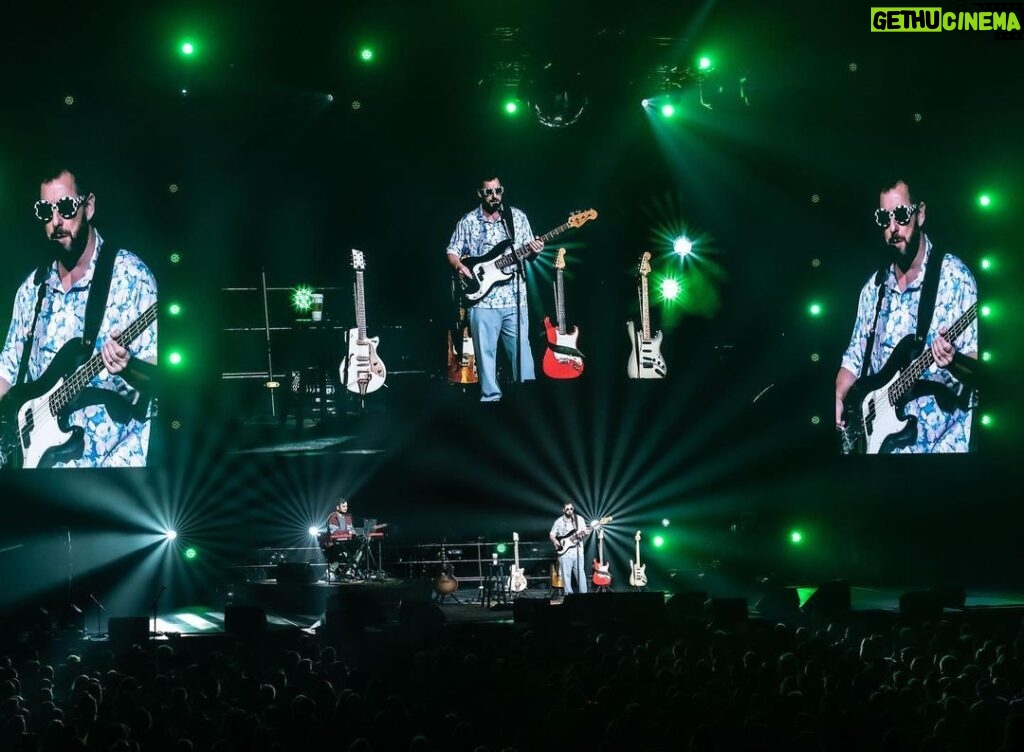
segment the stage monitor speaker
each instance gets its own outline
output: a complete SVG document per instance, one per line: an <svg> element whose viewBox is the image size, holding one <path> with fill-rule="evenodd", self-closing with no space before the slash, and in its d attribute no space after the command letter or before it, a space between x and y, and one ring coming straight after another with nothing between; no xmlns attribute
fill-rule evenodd
<svg viewBox="0 0 1024 752"><path fill-rule="evenodd" d="M823 583L817 589L805 602L802 609L805 614L827 618L848 612L851 607L851 597L849 581L843 580L836 580Z"/></svg>
<svg viewBox="0 0 1024 752"><path fill-rule="evenodd" d="M250 636L259 634L265 631L267 627L267 620L265 611L263 607L250 605L238 605L230 604L225 607L224 616L225 631L229 634L240 636Z"/></svg>
<svg viewBox="0 0 1024 752"><path fill-rule="evenodd" d="M307 562L301 563L281 563L276 565L275 570L275 577L278 584L311 584L316 581L316 576L311 564Z"/></svg>
<svg viewBox="0 0 1024 752"><path fill-rule="evenodd" d="M935 593L943 607L957 609L961 610L965 608L966 602L966 592L964 587L960 585L944 584L931 587L931 592Z"/></svg>
<svg viewBox="0 0 1024 752"><path fill-rule="evenodd" d="M755 610L762 616L768 619L783 621L791 620L798 616L800 612L799 594L796 588L777 586L769 587L755 605Z"/></svg>
<svg viewBox="0 0 1024 752"><path fill-rule="evenodd" d="M943 610L943 604L941 594L936 591L913 591L902 593L899 597L900 612L914 619L937 619L941 617Z"/></svg>
<svg viewBox="0 0 1024 752"><path fill-rule="evenodd" d="M731 625L748 620L748 599L741 597L728 597L726 598L713 598L709 601L707 612L710 616L712 623L723 625Z"/></svg>
<svg viewBox="0 0 1024 752"><path fill-rule="evenodd" d="M678 592L671 595L665 604L665 610L670 617L693 617L700 618L704 616L706 605L708 601L708 593L703 591L692 591L688 592Z"/></svg>
<svg viewBox="0 0 1024 752"><path fill-rule="evenodd" d="M110 617L108 625L108 631L110 642L116 645L123 646L137 643L145 644L150 636L150 621L148 617L142 616L129 616L127 617Z"/></svg>
<svg viewBox="0 0 1024 752"><path fill-rule="evenodd" d="M426 601L411 600L413 601L402 601L399 607L398 620L400 625L415 630L429 631L440 629L446 622L446 617L443 611L437 604Z"/></svg>
<svg viewBox="0 0 1024 752"><path fill-rule="evenodd" d="M569 619L598 624L625 623L656 623L665 616L665 602L664 593L660 591L651 592L610 592L581 594L576 593L565 596L562 608L568 613Z"/></svg>

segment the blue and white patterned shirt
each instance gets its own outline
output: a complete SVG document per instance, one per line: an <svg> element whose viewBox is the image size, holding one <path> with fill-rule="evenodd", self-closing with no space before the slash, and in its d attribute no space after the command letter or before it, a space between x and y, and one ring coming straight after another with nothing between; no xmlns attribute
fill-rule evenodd
<svg viewBox="0 0 1024 752"><path fill-rule="evenodd" d="M39 315L25 380L32 381L40 378L63 345L84 333L86 305L98 255L103 251L103 239L96 232L96 251L85 274L68 291L64 290L55 261L44 284L48 289ZM88 406L71 414L69 423L84 428L84 452L80 459L56 463L54 467L140 467L146 465L150 431L151 404L144 419L132 417L125 423L115 421L104 404ZM97 336L96 351L106 342L112 329L124 330L138 319L157 299L156 281L149 269L136 255L126 250L118 250L114 265L107 305ZM33 321L38 292L33 272L19 288L16 294L12 320L0 358L0 376L12 384L18 375L24 344ZM119 375L111 376L104 368L87 386L113 391L133 404L139 397L138 392ZM132 356L157 363L157 324L155 320L128 347Z"/></svg>
<svg viewBox="0 0 1024 752"><path fill-rule="evenodd" d="M480 206L460 219L448 245L447 253L461 257L466 256L476 257L484 255L500 242L509 239L503 222L500 216L494 221L487 220ZM516 304L515 288L516 281L514 275L508 282L496 286L475 305L479 308L514 308ZM518 209L513 207L512 212L515 238L514 246L521 246L534 238L532 230L526 215ZM527 293L525 281L519 284L520 304L525 307L527 303Z"/></svg>
<svg viewBox="0 0 1024 752"><path fill-rule="evenodd" d="M969 452L974 394L947 370L933 363L920 378L944 384L957 399L952 411L943 410L932 395L917 397L906 405L906 414L918 418L918 441L895 451L903 453ZM878 328L871 356L869 373L876 373L882 369L897 345L903 338L916 332L921 290L932 248L930 241L925 235L926 251L921 270L915 280L902 292L898 290L896 276L891 265L884 281L884 297L878 316ZM926 345L930 346L940 328L950 328L978 298L976 281L967 266L958 257L948 254L944 256L938 287L934 315L926 336ZM872 275L860 293L857 315L850 343L842 358L842 366L856 376L860 376L867 341L875 314L878 290ZM976 318L954 342L957 351L967 354L978 354L978 326Z"/></svg>

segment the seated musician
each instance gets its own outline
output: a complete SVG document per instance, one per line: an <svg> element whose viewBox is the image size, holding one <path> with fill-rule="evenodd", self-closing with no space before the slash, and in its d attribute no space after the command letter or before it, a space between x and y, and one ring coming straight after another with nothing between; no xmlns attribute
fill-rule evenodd
<svg viewBox="0 0 1024 752"><path fill-rule="evenodd" d="M333 534L340 532L352 535L355 530L352 517L348 511L349 501L343 497L339 497L335 508L328 516L327 520L328 532L332 534L332 537L340 537Z"/></svg>

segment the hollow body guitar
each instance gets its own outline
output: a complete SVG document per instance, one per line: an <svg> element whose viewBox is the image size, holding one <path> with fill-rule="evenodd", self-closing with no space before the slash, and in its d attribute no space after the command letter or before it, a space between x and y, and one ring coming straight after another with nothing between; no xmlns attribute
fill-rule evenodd
<svg viewBox="0 0 1024 752"><path fill-rule="evenodd" d="M365 267L365 256L360 250L352 249L352 266L355 274L354 287L356 326L347 332L347 356L342 360L339 370L340 380L347 390L362 396L376 391L385 385L386 375L385 365L378 355L379 337L371 338L367 336L363 274Z"/></svg>
<svg viewBox="0 0 1024 752"><path fill-rule="evenodd" d="M526 590L528 585L524 570L519 563L519 556L518 547L519 537L517 532L513 532L514 552L514 564L511 568L509 577L507 582L508 590L514 593L518 593Z"/></svg>
<svg viewBox="0 0 1024 752"><path fill-rule="evenodd" d="M475 384L479 381L475 360L475 351L469 327L465 308L460 308L459 317L455 327L448 331L448 379L451 384Z"/></svg>

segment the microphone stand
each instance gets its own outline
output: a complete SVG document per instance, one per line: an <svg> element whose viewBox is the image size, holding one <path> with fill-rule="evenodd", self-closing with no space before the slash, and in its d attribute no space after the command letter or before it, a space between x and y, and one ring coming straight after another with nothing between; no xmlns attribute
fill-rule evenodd
<svg viewBox="0 0 1024 752"><path fill-rule="evenodd" d="M105 612L106 610L100 601L96 598L94 594L90 593L89 596L90 600L96 605L97 609L96 613L97 617L97 626L96 637L100 637L102 635L101 624L102 612Z"/></svg>
<svg viewBox="0 0 1024 752"><path fill-rule="evenodd" d="M161 588L152 604L153 624L152 634L155 636L157 633L157 625L158 603L167 588L165 585L161 585Z"/></svg>
<svg viewBox="0 0 1024 752"><path fill-rule="evenodd" d="M522 317L521 283L525 280L525 264L524 259L515 254L514 217L510 207L511 225L505 214L504 205L501 205L501 214L508 238L512 241L512 251L516 260L516 279L515 284L516 306L516 324L515 328L516 336L516 383L524 383L523 372L523 363L521 321Z"/></svg>

